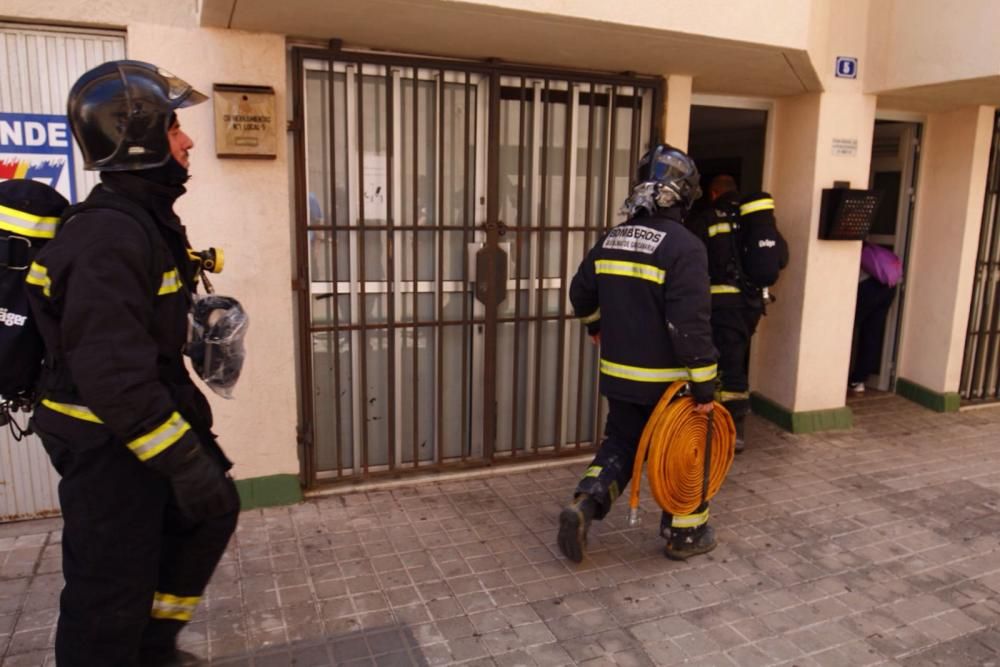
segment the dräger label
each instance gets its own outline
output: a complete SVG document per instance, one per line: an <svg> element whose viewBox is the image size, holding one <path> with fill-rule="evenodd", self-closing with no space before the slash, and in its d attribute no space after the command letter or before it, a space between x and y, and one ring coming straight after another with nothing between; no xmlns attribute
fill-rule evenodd
<svg viewBox="0 0 1000 667"><path fill-rule="evenodd" d="M9 311L5 308L0 308L0 323L6 326L11 327L16 326L23 327L26 323L28 319L26 315L19 315Z"/></svg>
<svg viewBox="0 0 1000 667"><path fill-rule="evenodd" d="M649 254L653 254L667 234L665 232L656 230L640 225L623 225L610 230L602 245L606 249L622 250Z"/></svg>

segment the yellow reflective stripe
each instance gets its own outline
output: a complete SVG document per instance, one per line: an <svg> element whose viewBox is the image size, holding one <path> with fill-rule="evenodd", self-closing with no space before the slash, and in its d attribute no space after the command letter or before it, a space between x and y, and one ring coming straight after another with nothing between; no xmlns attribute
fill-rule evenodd
<svg viewBox="0 0 1000 667"><path fill-rule="evenodd" d="M740 206L740 214L745 215L764 210L774 210L774 202L773 198L764 198L745 203Z"/></svg>
<svg viewBox="0 0 1000 667"><path fill-rule="evenodd" d="M723 402L737 400L746 400L750 398L750 395L748 391L744 392L735 392L721 391L719 397L720 402Z"/></svg>
<svg viewBox="0 0 1000 667"><path fill-rule="evenodd" d="M145 461L155 456L178 441L190 429L190 425L175 411L165 422L152 431L129 442L128 447L141 461Z"/></svg>
<svg viewBox="0 0 1000 667"><path fill-rule="evenodd" d="M693 368L688 369L691 381L696 382L703 382L715 379L717 375L717 364L713 364L709 366Z"/></svg>
<svg viewBox="0 0 1000 667"><path fill-rule="evenodd" d="M50 289L51 285L51 281L47 274L47 268L36 262L32 262L25 280L26 283L38 286L42 288L43 294L47 297L51 296Z"/></svg>
<svg viewBox="0 0 1000 667"><path fill-rule="evenodd" d="M730 285L719 284L721 285L711 285L710 290L712 294L738 293L742 293L740 289L741 288Z"/></svg>
<svg viewBox="0 0 1000 667"><path fill-rule="evenodd" d="M56 412L85 421L101 424L102 420L98 417L87 407L78 405L70 404L60 403L46 399L42 399L41 404Z"/></svg>
<svg viewBox="0 0 1000 667"><path fill-rule="evenodd" d="M613 377L641 382L666 382L678 380L686 380L690 377L686 368L649 368L630 366L616 363L600 359L600 372Z"/></svg>
<svg viewBox="0 0 1000 667"><path fill-rule="evenodd" d="M180 597L157 592L154 596L151 612L151 616L155 618L176 620L185 622L190 621L195 610L200 600L200 596L186 597Z"/></svg>
<svg viewBox="0 0 1000 667"><path fill-rule="evenodd" d="M709 519L709 510L707 509L700 513L687 515L676 515L672 517L671 527L675 528L693 528L698 527L707 523Z"/></svg>
<svg viewBox="0 0 1000 667"><path fill-rule="evenodd" d="M603 468L602 466L590 466L584 474L584 478L594 478L598 477Z"/></svg>
<svg viewBox="0 0 1000 667"><path fill-rule="evenodd" d="M164 295L177 292L181 289L181 281L178 273L176 269L169 270L171 271L164 272L160 288L159 287L158 296Z"/></svg>
<svg viewBox="0 0 1000 667"><path fill-rule="evenodd" d="M595 265L597 274L614 275L637 278L660 284L665 283L665 271L653 265L625 261L613 260L596 260Z"/></svg>
<svg viewBox="0 0 1000 667"><path fill-rule="evenodd" d="M59 217L44 217L31 214L8 207L0 205L0 229L7 231L26 235L34 238L49 239L54 238L59 221Z"/></svg>
<svg viewBox="0 0 1000 667"><path fill-rule="evenodd" d="M723 223L720 223L709 226L707 231L709 237L713 237L721 233L728 233L732 232L732 225L727 222Z"/></svg>
<svg viewBox="0 0 1000 667"><path fill-rule="evenodd" d="M580 317L580 321L584 324L588 324L601 320L601 314L599 308L592 313L592 314L585 316Z"/></svg>

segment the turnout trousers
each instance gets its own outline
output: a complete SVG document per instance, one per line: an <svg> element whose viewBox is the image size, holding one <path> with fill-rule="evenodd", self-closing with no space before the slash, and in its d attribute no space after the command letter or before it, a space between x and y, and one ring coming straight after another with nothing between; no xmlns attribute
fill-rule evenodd
<svg viewBox="0 0 1000 667"><path fill-rule="evenodd" d="M718 367L721 386L720 401L732 415L739 430L750 409L748 369L750 342L761 316L760 309L749 307L722 307L712 309L711 320L714 343L719 353Z"/></svg>
<svg viewBox="0 0 1000 667"><path fill-rule="evenodd" d="M631 479L640 439L644 428L655 407L651 405L641 405L608 398L609 411L605 429L605 438L575 491L575 495L587 493L593 498L597 507L594 518L600 520L606 516L617 497L623 493ZM691 516L702 515L707 520L707 501L692 515L687 515L683 520L666 512L661 513L661 536L668 537L675 518L685 527L692 527Z"/></svg>
<svg viewBox="0 0 1000 667"><path fill-rule="evenodd" d="M59 494L64 521L62 544L65 585L61 595L55 646L58 667L101 665L105 667L134 667L142 664L141 655L156 655L173 651L178 633L190 618L236 526L239 511L195 524L178 511L168 480L145 466L121 443L111 438L102 443L70 443L40 432L44 446L61 478Z"/></svg>

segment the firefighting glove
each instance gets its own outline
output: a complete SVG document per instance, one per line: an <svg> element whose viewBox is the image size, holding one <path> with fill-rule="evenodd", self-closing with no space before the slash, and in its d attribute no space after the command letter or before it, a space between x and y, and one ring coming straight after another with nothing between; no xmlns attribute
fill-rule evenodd
<svg viewBox="0 0 1000 667"><path fill-rule="evenodd" d="M157 468L167 476L170 482L178 508L186 516L196 522L231 513L239 509L239 499L234 485L215 460L210 457L196 440L190 439L167 450L152 460Z"/></svg>

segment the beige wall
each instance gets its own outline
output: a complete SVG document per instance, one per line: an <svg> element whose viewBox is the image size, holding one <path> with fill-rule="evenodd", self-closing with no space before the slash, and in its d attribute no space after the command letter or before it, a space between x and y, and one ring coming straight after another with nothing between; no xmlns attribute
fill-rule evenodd
<svg viewBox="0 0 1000 667"><path fill-rule="evenodd" d="M928 85L936 83L1000 75L1000 41L996 38L1000 23L1000 3L995 0L880 0L872 3L870 16L871 54L867 67L870 71L865 90L872 92Z"/></svg>
<svg viewBox="0 0 1000 667"><path fill-rule="evenodd" d="M952 112L929 115L922 147L919 179L907 271L907 284L901 345L898 357L898 375L939 392L958 391L985 192L994 110L988 107L971 107Z"/></svg>
<svg viewBox="0 0 1000 667"><path fill-rule="evenodd" d="M122 28L136 21L162 25L194 28L197 24L197 0L172 0L165 2L143 2L136 0L4 0L0 6L0 20L7 18L51 24L62 23L70 25L98 26Z"/></svg>
<svg viewBox="0 0 1000 667"><path fill-rule="evenodd" d="M666 98L662 127L663 141L687 152L690 130L690 113L692 97L692 77L681 75L669 75L665 77L666 83Z"/></svg>
<svg viewBox="0 0 1000 667"><path fill-rule="evenodd" d="M615 2L604 0L457 0L455 4L484 5L514 10L637 26L650 30L665 30L742 41L798 48L807 48L812 3L796 0L673 0L667 5L661 0L619 0Z"/></svg>
<svg viewBox="0 0 1000 667"><path fill-rule="evenodd" d="M816 43L823 48L818 66L827 93L778 99L775 108L772 168L777 220L790 248L791 262L773 290L779 299L764 318L754 344L756 348L751 378L752 388L795 412L842 407L845 400L861 243L818 240L821 192L837 181L847 181L855 188L867 188L875 110L875 97L863 94L864 70L860 70L858 80L840 79L833 76L836 55L853 55L864 61L866 33L863 20L868 12L868 0L851 0L832 6L815 3L827 15L817 14L815 20L827 25L827 36ZM834 139L856 141L854 155L836 155L833 149Z"/></svg>
<svg viewBox="0 0 1000 667"><path fill-rule="evenodd" d="M128 29L128 56L162 65L210 96L214 82L271 85L277 92L278 159L274 160L217 159L215 155L212 101L178 113L184 127L195 141L188 193L176 205L195 247L220 246L226 251L225 271L212 280L218 292L239 298L250 314L247 361L233 401L222 400L210 392L220 441L236 465L233 472L239 478L298 472L295 433L297 419L291 276L289 164L284 136L287 84L284 37L273 35L258 35L224 30L175 28L149 24L131 24Z"/></svg>
<svg viewBox="0 0 1000 667"><path fill-rule="evenodd" d="M776 200L776 215L779 227L789 245L790 261L773 290L779 300L768 309L768 315L762 319L753 343L753 363L751 371L751 388L790 409L794 404L799 371L802 334L800 324L802 317L812 224L813 193L815 178L816 143L821 95L805 95L776 101L774 111L771 164L772 193Z"/></svg>

